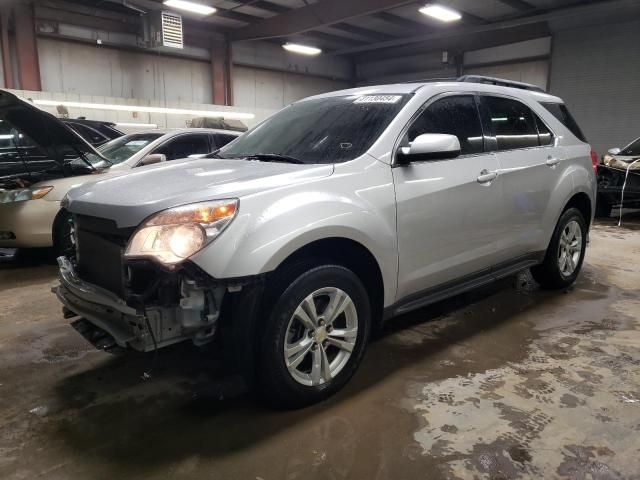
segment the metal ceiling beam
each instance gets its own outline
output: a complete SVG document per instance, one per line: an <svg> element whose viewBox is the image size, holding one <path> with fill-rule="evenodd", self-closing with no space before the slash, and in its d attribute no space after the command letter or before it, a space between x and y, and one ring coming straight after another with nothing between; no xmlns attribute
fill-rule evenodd
<svg viewBox="0 0 640 480"><path fill-rule="evenodd" d="M340 50L334 53L340 55L346 55L416 43L449 38L528 25L536 23L552 21L584 15L603 15L610 12L612 8L627 8L640 11L640 0L610 0L587 5L559 8L537 14L510 20L500 21L484 25L472 26L462 26L446 30L441 29L424 34L400 38L393 40Z"/></svg>
<svg viewBox="0 0 640 480"><path fill-rule="evenodd" d="M366 38L377 41L383 41L391 39L396 37L392 35L364 28L346 23L342 22L331 25L331 28L340 30L349 33L354 34Z"/></svg>
<svg viewBox="0 0 640 480"><path fill-rule="evenodd" d="M337 45L341 46L346 45L350 45L353 47L361 46L365 45L365 42L358 41L348 38L336 35L328 34L323 32L311 31L312 32L307 32L301 35L302 38L310 38L315 39Z"/></svg>
<svg viewBox="0 0 640 480"><path fill-rule="evenodd" d="M519 11L524 12L534 10L538 8L533 5L523 0L497 0L501 3Z"/></svg>
<svg viewBox="0 0 640 480"><path fill-rule="evenodd" d="M393 25L404 29L415 30L422 30L426 27L424 24L414 21L386 12L378 12L371 15L373 17Z"/></svg>
<svg viewBox="0 0 640 480"><path fill-rule="evenodd" d="M321 27L325 27L354 18L413 3L416 0L321 0L320 2L312 4L266 19L247 27L240 28L230 33L231 40L255 40L286 36L298 34Z"/></svg>

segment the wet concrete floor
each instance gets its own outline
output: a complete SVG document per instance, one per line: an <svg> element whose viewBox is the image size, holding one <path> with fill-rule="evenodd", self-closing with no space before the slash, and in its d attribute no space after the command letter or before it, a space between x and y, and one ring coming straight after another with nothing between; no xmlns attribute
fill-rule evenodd
<svg viewBox="0 0 640 480"><path fill-rule="evenodd" d="M640 215L630 215L619 229L611 219L594 227L583 273L574 288L559 292L541 292L526 274L396 319L370 347L358 373L344 391L321 405L293 412L274 412L258 406L233 378L224 377L215 349L197 351L181 346L160 353L150 380L140 378L151 365L151 356L136 355L116 357L94 350L67 325L49 288L55 281L55 267L36 260L17 262L0 260L0 478L5 479L264 479L564 478L579 479L640 478Z"/></svg>

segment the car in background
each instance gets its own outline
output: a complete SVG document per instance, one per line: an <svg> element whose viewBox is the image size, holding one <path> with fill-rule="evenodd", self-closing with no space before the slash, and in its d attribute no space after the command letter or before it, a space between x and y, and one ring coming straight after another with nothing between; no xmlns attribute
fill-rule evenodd
<svg viewBox="0 0 640 480"><path fill-rule="evenodd" d="M597 197L596 215L600 217L608 217L614 207L621 207L632 208L640 208L640 137L623 148L612 148L602 157L602 162L598 164L597 171L598 190Z"/></svg>
<svg viewBox="0 0 640 480"><path fill-rule="evenodd" d="M112 122L89 120L82 118L76 119L62 119L63 123L69 126L84 138L88 142L95 147L95 146L99 146L109 141L124 135L124 133L116 128L116 124Z"/></svg>
<svg viewBox="0 0 640 480"><path fill-rule="evenodd" d="M201 156L218 149L239 136L239 132L199 128L145 131L121 136L94 148L65 122L7 92L0 90L0 248L54 247L58 253L72 247L73 233L64 211L60 211L60 202L69 189L95 179L97 174L127 174L132 168L192 156Z"/></svg>

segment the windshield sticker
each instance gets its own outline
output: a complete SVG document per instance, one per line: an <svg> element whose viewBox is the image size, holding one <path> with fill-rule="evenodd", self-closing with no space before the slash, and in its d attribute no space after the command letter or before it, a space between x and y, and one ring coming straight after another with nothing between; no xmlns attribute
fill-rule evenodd
<svg viewBox="0 0 640 480"><path fill-rule="evenodd" d="M402 96L398 95L366 95L360 97L353 102L356 104L363 104L376 103L393 104L397 103L401 100Z"/></svg>

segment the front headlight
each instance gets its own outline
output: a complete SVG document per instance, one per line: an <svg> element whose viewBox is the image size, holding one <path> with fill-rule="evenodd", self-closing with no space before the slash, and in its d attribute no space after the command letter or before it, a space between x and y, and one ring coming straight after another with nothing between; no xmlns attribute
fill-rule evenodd
<svg viewBox="0 0 640 480"><path fill-rule="evenodd" d="M38 199L42 198L48 194L55 187L51 186L42 186L36 187L18 189L8 190L0 190L0 203L8 203Z"/></svg>
<svg viewBox="0 0 640 480"><path fill-rule="evenodd" d="M125 254L127 258L146 257L153 258L165 264L172 265L178 263L191 256L211 242L226 228L236 215L238 208L238 199L233 199L222 200L192 204L169 209L154 215L145 221L134 234L127 247Z"/></svg>

